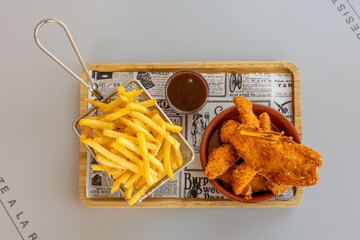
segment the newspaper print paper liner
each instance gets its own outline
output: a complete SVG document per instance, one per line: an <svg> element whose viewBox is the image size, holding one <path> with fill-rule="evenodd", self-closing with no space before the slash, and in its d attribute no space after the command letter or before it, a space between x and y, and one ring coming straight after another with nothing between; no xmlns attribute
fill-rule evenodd
<svg viewBox="0 0 360 240"><path fill-rule="evenodd" d="M187 166L195 159L195 154L193 150L189 144L179 132L178 135L180 146L180 150L184 161L184 165L174 171L174 176L184 169ZM152 98L145 88L136 80L131 80L123 85L126 91L129 91L142 89L143 93L136 97L139 101L144 101L152 99ZM99 115L99 112L97 111L98 107L93 106L84 113L79 116L73 123L73 129L79 138L83 130L79 123L80 119L87 116L94 116ZM169 176L165 176L147 191L135 204L139 203L147 197L157 189L170 180ZM150 107L150 109L156 109L164 120L171 123L171 121L157 104L155 104L154 107ZM107 103L113 101L117 96L117 91L115 91L109 95L101 101ZM96 161L96 155L93 149L85 144L84 145L85 147ZM126 201L128 201L124 194L125 190L122 183L119 190L121 192ZM135 189L133 194L136 193Z"/></svg>

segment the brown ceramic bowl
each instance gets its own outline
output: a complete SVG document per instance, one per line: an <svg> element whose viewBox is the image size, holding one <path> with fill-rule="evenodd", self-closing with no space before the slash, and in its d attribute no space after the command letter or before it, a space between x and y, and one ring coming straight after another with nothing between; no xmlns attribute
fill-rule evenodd
<svg viewBox="0 0 360 240"><path fill-rule="evenodd" d="M208 155L211 150L221 145L219 138L218 129L220 125L223 121L230 120L234 120L239 121L239 117L238 112L235 106L233 106L223 111L214 118L209 124L206 128L202 138L200 149L200 158L203 170L205 171L205 168L207 164ZM292 123L285 118L282 114L272 108L261 105L253 104L253 111L256 115L260 115L261 113L266 112L269 114L271 121L272 127L275 131L284 132L284 135L293 137L294 141L298 143L302 143L300 137ZM236 195L219 181L209 179L210 183L220 192L230 199L237 201L249 203L254 203L263 201L275 198L275 195L270 191L265 191L253 194L251 200L247 200L242 196Z"/></svg>

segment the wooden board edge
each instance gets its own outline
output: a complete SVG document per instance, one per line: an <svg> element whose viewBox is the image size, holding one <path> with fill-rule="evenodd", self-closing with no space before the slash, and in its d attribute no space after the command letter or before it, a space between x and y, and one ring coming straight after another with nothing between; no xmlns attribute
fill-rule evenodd
<svg viewBox="0 0 360 240"><path fill-rule="evenodd" d="M261 72L272 71L278 73L293 73L293 108L294 123L295 127L299 133L300 137L302 136L301 119L300 79L300 75L298 67L294 63L283 61L279 62L208 62L164 63L144 63L122 64L93 64L87 66L88 70L97 71L136 71L149 69L155 71L160 71L156 66L161 67L163 71L179 71L179 68L184 69L189 68L196 69L201 72L205 65L211 68L217 68L217 70L203 71L204 72L214 72L225 71L218 68L219 65L225 68L227 64L233 66L225 72L233 71L237 73L242 71L247 72ZM271 201L253 204L240 203L229 200L206 200L176 199L171 199L167 198L163 199L147 199L133 208L224 208L258 208L281 207L294 207L301 203L303 196L303 187L297 187L294 199L289 201ZM125 200L117 199L90 199L86 197L85 183L86 167L86 149L80 142L79 154L79 197L82 204L87 207L104 208L131 208ZM80 90L80 113L84 112L87 108L87 104L84 100L87 96L87 88L81 85ZM87 81L83 71L80 78ZM241 70L244 68L251 68L251 71ZM83 158L80 155L85 154Z"/></svg>
<svg viewBox="0 0 360 240"><path fill-rule="evenodd" d="M190 69L201 72L208 73L222 72L237 73L248 73L265 72L270 69L271 69L279 73L288 73L289 69L283 65L288 62L280 61L257 62L255 61L248 62L234 61L229 62L178 62L166 63L168 62L160 63L130 63L108 64L92 64L87 66L88 70L95 71L113 72L116 71L147 71L151 72L158 71L166 71L170 72L183 70L186 69Z"/></svg>

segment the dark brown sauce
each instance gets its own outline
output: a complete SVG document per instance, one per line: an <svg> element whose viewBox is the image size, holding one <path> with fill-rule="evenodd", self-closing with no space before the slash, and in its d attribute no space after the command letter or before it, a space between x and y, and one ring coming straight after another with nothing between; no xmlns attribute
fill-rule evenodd
<svg viewBox="0 0 360 240"><path fill-rule="evenodd" d="M180 73L170 80L167 90L167 95L169 100L173 106L179 110L189 112L194 111L198 109L205 103L207 96L208 89L206 84L203 79L194 73L188 72L183 72L185 73Z"/></svg>

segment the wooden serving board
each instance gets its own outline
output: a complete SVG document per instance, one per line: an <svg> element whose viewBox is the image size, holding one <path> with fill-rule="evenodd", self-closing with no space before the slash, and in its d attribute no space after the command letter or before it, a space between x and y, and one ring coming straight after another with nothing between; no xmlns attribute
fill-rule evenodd
<svg viewBox="0 0 360 240"><path fill-rule="evenodd" d="M190 69L202 73L232 73L236 74L245 73L291 73L293 76L293 123L301 138L302 135L301 122L300 76L299 70L294 63L280 61L282 62L189 62L167 63L143 63L121 64L97 64L89 65L87 68L92 71L117 72L174 72L186 69ZM246 203L238 202L226 199L190 199L168 198L148 198L136 205L132 206L132 208L232 208L276 207L293 207L299 204L303 198L303 187L296 187L294 193L294 199L287 201L269 201L257 203ZM123 198L87 198L85 182L86 176L86 148L80 143L79 176L79 196L82 203L86 206L100 208L131 208ZM87 104L84 100L88 95L88 89L81 85L80 90L80 113L87 111ZM87 81L83 71L82 80Z"/></svg>

